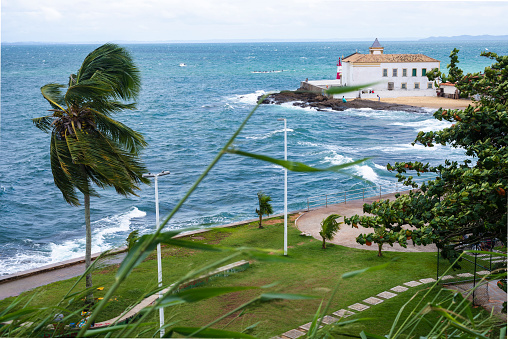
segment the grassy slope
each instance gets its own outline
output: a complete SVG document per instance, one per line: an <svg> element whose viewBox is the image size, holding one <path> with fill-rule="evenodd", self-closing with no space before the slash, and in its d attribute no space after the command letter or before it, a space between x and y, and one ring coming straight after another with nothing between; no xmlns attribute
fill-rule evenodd
<svg viewBox="0 0 508 339"><path fill-rule="evenodd" d="M331 245L325 250L321 250L321 242L315 239L300 236L297 229L290 227L288 231L289 257L295 259L294 263L268 262L253 262L247 271L214 280L206 286L262 286L275 282L279 284L266 290L271 292L296 293L317 296L315 300L279 301L254 305L225 328L229 330L240 330L255 323L260 322L252 334L261 337L270 337L311 321L322 300L327 301L331 291L343 273L395 260L388 268L341 281L339 292L333 300L331 309L328 314L410 280L432 277L436 274L436 253L407 253L385 252L382 258L377 257L376 252ZM265 225L265 229L258 229L256 223L232 228L217 229L194 236L192 240L212 244L220 244L224 246L245 246L281 249L283 242L283 223ZM222 296L190 305L182 305L166 309L166 319L178 320L180 326L201 326L258 295L260 291L252 290ZM156 263L154 253L149 259L139 265L119 290L116 296L99 320L104 320L114 317L127 306L139 300L143 294L156 284ZM170 283L190 269L202 266L224 256L222 252L211 252L165 247L163 251L163 280ZM351 326L350 330L357 335L363 327L374 333L387 333L398 310L419 288L413 288L401 295L361 313L374 319L363 324ZM35 290L39 294L32 304L39 306L54 304L67 292L75 279L44 286ZM107 287L114 279L115 266L94 271L94 285ZM232 320L233 316L213 326L221 329ZM9 302L10 298L0 302L0 310ZM100 297L105 291L95 291L95 297Z"/></svg>

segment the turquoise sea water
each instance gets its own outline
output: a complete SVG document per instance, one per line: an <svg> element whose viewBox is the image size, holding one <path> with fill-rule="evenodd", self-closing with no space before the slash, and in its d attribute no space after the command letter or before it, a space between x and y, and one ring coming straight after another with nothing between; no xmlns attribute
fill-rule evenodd
<svg viewBox="0 0 508 339"><path fill-rule="evenodd" d="M359 51L365 53L373 42L328 42L321 43L161 44L127 45L142 73L143 87L136 111L119 114L116 118L144 135L149 144L142 156L150 172L169 170L172 174L158 179L161 217L165 216L196 180L253 106L258 96L267 92L298 88L301 80L334 79L337 58ZM0 165L0 276L80 256L84 254L84 232L83 209L67 205L53 182L49 161L49 137L33 126L31 119L45 114L49 106L40 94L40 86L51 82L66 83L68 75L76 72L83 59L96 45L2 45ZM418 131L444 128L449 124L432 119L432 110L422 114L364 109L339 112L323 112L286 105L262 105L234 144L244 150L283 158L284 124L276 119L284 116L288 122L288 158L315 166L325 167L369 156L375 157L349 171L385 188L395 185L394 175L384 168L389 161L417 160L437 164L446 159L463 160L462 151L445 147L410 146ZM283 170L273 165L226 154L177 215L168 227L208 226L228 223L256 217L257 192L261 190L272 196L274 212L283 211ZM153 229L155 223L154 186L143 186L138 197L123 198L110 189L100 192L102 198L92 198L93 252L123 245L128 234L136 228L145 233ZM453 47L459 48L460 66L467 72L481 71L492 62L478 54L486 49L501 54L508 53L508 42L425 43L381 41L386 53L422 53L439 60L443 69L449 61L448 56ZM309 196L370 186L360 180L333 173L307 174L289 172L288 178L288 210L303 209ZM275 70L283 72L258 73Z"/></svg>

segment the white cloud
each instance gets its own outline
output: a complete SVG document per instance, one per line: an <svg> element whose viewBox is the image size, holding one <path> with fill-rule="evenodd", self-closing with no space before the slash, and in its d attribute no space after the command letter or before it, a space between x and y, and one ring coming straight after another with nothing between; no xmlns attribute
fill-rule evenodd
<svg viewBox="0 0 508 339"><path fill-rule="evenodd" d="M43 2L32 0L2 0L2 41L87 41L142 40L154 41L169 40L246 39L341 39L378 37L383 38L424 37L433 35L490 34L502 34L506 33L505 15L508 11L508 2L461 2L459 7L458 2L379 1L287 0L263 0L246 2L234 0L82 0L47 0Z"/></svg>

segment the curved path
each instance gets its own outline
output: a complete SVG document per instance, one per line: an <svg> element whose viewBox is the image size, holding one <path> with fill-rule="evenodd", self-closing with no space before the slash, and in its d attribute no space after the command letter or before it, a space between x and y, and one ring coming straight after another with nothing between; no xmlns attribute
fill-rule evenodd
<svg viewBox="0 0 508 339"><path fill-rule="evenodd" d="M301 231L310 234L318 240L323 240L319 234L321 221L328 216L333 213L348 217L355 215L369 215L362 212L364 203L371 203L379 199L395 199L395 193L378 196L350 201L346 203L334 204L327 207L323 207L312 210L300 216L295 223L297 228ZM378 251L377 245L369 246L357 244L355 239L362 233L371 233L375 229L360 227L358 229L348 225L342 224L340 229L329 243L355 248ZM410 252L437 252L437 248L434 244L425 246L415 246L409 243L407 248L402 247L397 242L392 247L386 243L383 247L383 251ZM408 194L408 192L401 192L401 194ZM343 217L338 220L343 221Z"/></svg>

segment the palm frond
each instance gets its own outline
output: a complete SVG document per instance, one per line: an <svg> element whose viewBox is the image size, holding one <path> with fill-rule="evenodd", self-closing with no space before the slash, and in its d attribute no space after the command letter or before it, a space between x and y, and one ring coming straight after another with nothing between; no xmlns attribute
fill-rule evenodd
<svg viewBox="0 0 508 339"><path fill-rule="evenodd" d="M90 53L85 59L77 75L77 81L78 85L82 81L91 79L109 85L112 90L112 97L116 97L127 100L136 98L139 93L141 86L141 82L139 72L127 50L115 44L105 44Z"/></svg>
<svg viewBox="0 0 508 339"><path fill-rule="evenodd" d="M87 107L92 110L96 111L109 116L112 113L120 112L124 110L132 110L136 109L136 103L123 103L103 98L95 98L94 101L87 103Z"/></svg>
<svg viewBox="0 0 508 339"><path fill-rule="evenodd" d="M45 116L37 118L32 119L32 121L36 127L47 133L49 133L51 131L51 127L54 120L53 115L48 115L50 116Z"/></svg>
<svg viewBox="0 0 508 339"><path fill-rule="evenodd" d="M71 172L69 168L73 166L70 156L67 149L65 141L58 140L57 135L52 132L51 139L50 154L51 168L55 184L60 190L67 203L76 206L80 205L72 180L69 179Z"/></svg>
<svg viewBox="0 0 508 339"><path fill-rule="evenodd" d="M76 139L72 138L68 140L69 149L75 160L86 167L89 179L102 188L106 186L114 187L119 194L126 195L130 194L135 195L135 190L140 188L136 185L141 182L145 183L149 183L148 179L141 177L147 170L136 157L136 155L124 149L114 141L99 133L91 134L76 130Z"/></svg>
<svg viewBox="0 0 508 339"><path fill-rule="evenodd" d="M54 83L50 83L41 87L41 92L44 98L48 101L52 108L57 109L64 110L65 102L61 89L66 86L60 84Z"/></svg>
<svg viewBox="0 0 508 339"><path fill-rule="evenodd" d="M69 87L65 95L65 101L75 104L79 104L85 102L96 100L102 97L107 97L111 96L113 91L111 87L107 84L101 82L90 80L84 80L77 84Z"/></svg>
<svg viewBox="0 0 508 339"><path fill-rule="evenodd" d="M123 148L127 149L129 153L138 154L147 144L142 134L133 130L120 122L113 119L97 111L94 111L95 115L95 122L98 130Z"/></svg>

